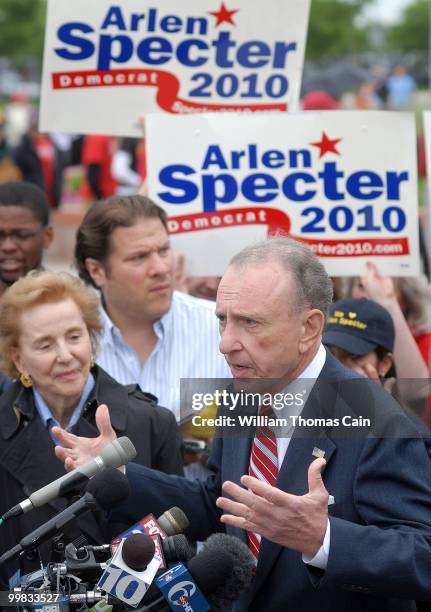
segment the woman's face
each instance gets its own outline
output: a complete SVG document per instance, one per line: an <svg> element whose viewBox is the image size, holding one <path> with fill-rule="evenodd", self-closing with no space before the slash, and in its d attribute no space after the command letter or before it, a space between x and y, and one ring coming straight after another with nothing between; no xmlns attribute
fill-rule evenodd
<svg viewBox="0 0 431 612"><path fill-rule="evenodd" d="M12 357L15 365L19 371L28 373L44 399L53 410L74 406L78 401L88 377L90 366L92 349L89 333L79 308L73 299L69 298L59 302L40 304L25 310L20 317L20 334L17 348L13 349Z"/></svg>

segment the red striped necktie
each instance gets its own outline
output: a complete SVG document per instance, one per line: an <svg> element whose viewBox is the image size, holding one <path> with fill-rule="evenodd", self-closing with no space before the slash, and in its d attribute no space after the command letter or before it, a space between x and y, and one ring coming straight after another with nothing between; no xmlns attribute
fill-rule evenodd
<svg viewBox="0 0 431 612"><path fill-rule="evenodd" d="M276 437L273 431L267 427L258 427L255 432L250 460L249 471L249 475L254 477L272 486L275 486L279 470L278 464L277 445ZM255 558L257 563L259 556L261 536L253 532L247 532L249 549Z"/></svg>

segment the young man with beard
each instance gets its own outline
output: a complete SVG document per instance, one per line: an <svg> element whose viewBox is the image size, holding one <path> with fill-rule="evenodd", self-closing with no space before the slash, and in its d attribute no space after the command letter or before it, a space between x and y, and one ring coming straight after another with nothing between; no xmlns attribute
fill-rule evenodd
<svg viewBox="0 0 431 612"><path fill-rule="evenodd" d="M170 409L180 420L180 380L190 378L230 378L230 371L218 350L219 334L213 303L174 291L174 257L170 246L166 213L146 196L115 196L107 200L96 202L90 209L78 229L75 251L75 258L79 274L83 280L99 289L101 293L104 331L96 361L114 378L122 384L138 383L142 390L155 394L160 404Z"/></svg>

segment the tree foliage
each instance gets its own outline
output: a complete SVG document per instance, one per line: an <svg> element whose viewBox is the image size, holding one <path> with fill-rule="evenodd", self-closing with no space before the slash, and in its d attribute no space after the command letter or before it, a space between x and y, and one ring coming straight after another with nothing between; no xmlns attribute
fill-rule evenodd
<svg viewBox="0 0 431 612"><path fill-rule="evenodd" d="M312 0L311 4L310 19L308 34L306 54L307 59L318 59L324 56L343 56L361 52L367 49L367 32L355 25L356 19L366 5L374 0Z"/></svg>
<svg viewBox="0 0 431 612"><path fill-rule="evenodd" d="M424 50L428 49L429 40L429 25L431 6L430 0L416 0L405 8L400 18L399 22L390 28L387 36L388 46L394 49L406 52L414 50Z"/></svg>
<svg viewBox="0 0 431 612"><path fill-rule="evenodd" d="M5 57L17 60L24 58L33 57L39 60L42 58L46 4L45 0L0 0L0 57Z"/></svg>
<svg viewBox="0 0 431 612"><path fill-rule="evenodd" d="M361 12L364 6L374 0L312 0L311 4L310 19L307 43L307 59L317 59L324 56L338 56L360 52L366 49L367 43L366 32L355 25L355 19ZM34 57L40 60L42 56L43 47L46 0L0 0L0 57L7 57L11 59L19 59L29 57ZM417 4L427 4L424 0Z"/></svg>

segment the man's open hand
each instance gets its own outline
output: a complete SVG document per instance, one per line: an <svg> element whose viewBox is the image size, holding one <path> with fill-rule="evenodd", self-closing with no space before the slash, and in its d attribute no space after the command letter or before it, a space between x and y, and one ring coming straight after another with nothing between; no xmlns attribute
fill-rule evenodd
<svg viewBox="0 0 431 612"><path fill-rule="evenodd" d="M302 496L296 496L282 491L253 477L243 475L241 482L247 490L229 481L223 483L223 491L234 499L219 497L216 504L226 512L220 519L223 523L255 532L269 540L285 547L300 551L305 555L314 556L322 546L327 527L328 513L328 502L329 496L322 479L321 471L326 462L320 458L312 462L308 471L308 493Z"/></svg>

